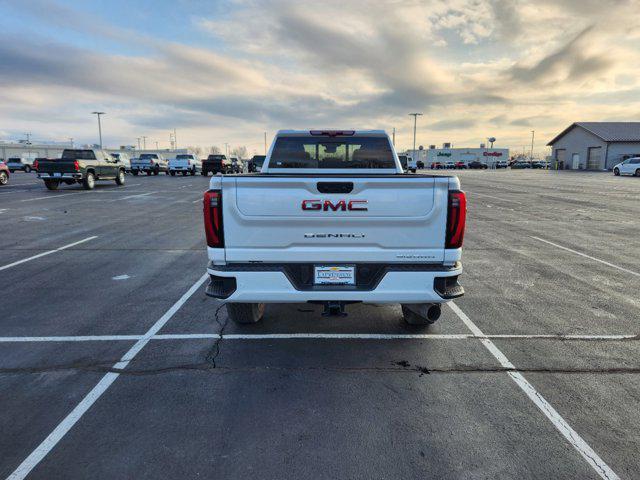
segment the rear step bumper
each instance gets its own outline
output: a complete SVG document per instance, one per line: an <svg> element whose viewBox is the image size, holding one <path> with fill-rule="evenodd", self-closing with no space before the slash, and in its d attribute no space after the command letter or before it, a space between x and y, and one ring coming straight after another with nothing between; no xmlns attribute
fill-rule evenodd
<svg viewBox="0 0 640 480"><path fill-rule="evenodd" d="M247 303L299 303L317 301L329 301L379 303L443 303L463 295L464 289L457 282L459 276L462 272L462 265L458 263L451 268L438 265L387 265L371 264L376 266L370 275L358 281L359 285L349 286L310 286L302 268L292 268L292 264L281 265L269 264L231 264L223 266L209 264L208 271L211 277L209 285L206 291L207 295L230 302Z"/></svg>

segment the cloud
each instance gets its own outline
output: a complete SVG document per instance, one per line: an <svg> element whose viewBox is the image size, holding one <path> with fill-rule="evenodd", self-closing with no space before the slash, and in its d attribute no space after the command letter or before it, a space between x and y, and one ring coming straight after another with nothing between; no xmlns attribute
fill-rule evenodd
<svg viewBox="0 0 640 480"><path fill-rule="evenodd" d="M459 119L444 120L432 123L428 125L428 129L438 131L443 131L463 129L467 129L475 126L479 122L475 119L467 118Z"/></svg>

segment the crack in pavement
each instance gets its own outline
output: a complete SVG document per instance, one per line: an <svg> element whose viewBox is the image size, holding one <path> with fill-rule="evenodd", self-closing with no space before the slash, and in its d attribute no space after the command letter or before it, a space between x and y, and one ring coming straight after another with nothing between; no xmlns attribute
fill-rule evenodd
<svg viewBox="0 0 640 480"><path fill-rule="evenodd" d="M225 305L225 303L221 303L218 307L215 312L215 322L220 326L219 333L219 338L215 340L213 345L207 354L205 358L206 362L211 365L213 369L217 368L216 364L216 360L220 353L220 345L224 337L224 331L229 321L228 313L225 317L224 323L221 323L219 316L220 311Z"/></svg>

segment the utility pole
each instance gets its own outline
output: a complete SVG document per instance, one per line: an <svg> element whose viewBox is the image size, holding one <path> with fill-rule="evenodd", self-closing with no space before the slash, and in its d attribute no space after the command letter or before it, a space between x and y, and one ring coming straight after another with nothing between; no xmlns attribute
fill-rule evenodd
<svg viewBox="0 0 640 480"><path fill-rule="evenodd" d="M395 148L395 143L396 131L395 127L393 127L392 142L392 143Z"/></svg>
<svg viewBox="0 0 640 480"><path fill-rule="evenodd" d="M414 117L413 139L413 155L416 155L415 150L416 152L416 130L417 120L417 116L421 116L424 114L422 113L410 113L409 115Z"/></svg>
<svg viewBox="0 0 640 480"><path fill-rule="evenodd" d="M156 141L155 140L156 150L159 150L158 143L158 141Z"/></svg>
<svg viewBox="0 0 640 480"><path fill-rule="evenodd" d="M25 133L25 134L27 138L26 144L28 145L28 160L31 160L31 140L30 142L31 133Z"/></svg>
<svg viewBox="0 0 640 480"><path fill-rule="evenodd" d="M74 138L73 137L69 137L69 139L72 149L73 147L73 142Z"/></svg>
<svg viewBox="0 0 640 480"><path fill-rule="evenodd" d="M142 149L141 148L140 141L140 137L137 137L138 150Z"/></svg>
<svg viewBox="0 0 640 480"><path fill-rule="evenodd" d="M176 129L174 128L173 136L174 138L174 150L177 150L178 147L177 142L177 138Z"/></svg>
<svg viewBox="0 0 640 480"><path fill-rule="evenodd" d="M227 143L223 144L225 145L225 151L227 160L229 157L228 146L230 145Z"/></svg>
<svg viewBox="0 0 640 480"><path fill-rule="evenodd" d="M143 140L143 149L146 150L146 142L147 136L143 136L141 137Z"/></svg>
<svg viewBox="0 0 640 480"><path fill-rule="evenodd" d="M91 113L97 115L98 124L99 134L99 139L100 149L104 148L103 147L102 139L101 122L101 115L104 115L105 113L106 112L101 112L95 111Z"/></svg>
<svg viewBox="0 0 640 480"><path fill-rule="evenodd" d="M267 132L264 132L264 150L265 156L267 153Z"/></svg>
<svg viewBox="0 0 640 480"><path fill-rule="evenodd" d="M533 160L533 156L534 142L535 130L532 130L531 133L532 133L531 146L531 152L530 159Z"/></svg>

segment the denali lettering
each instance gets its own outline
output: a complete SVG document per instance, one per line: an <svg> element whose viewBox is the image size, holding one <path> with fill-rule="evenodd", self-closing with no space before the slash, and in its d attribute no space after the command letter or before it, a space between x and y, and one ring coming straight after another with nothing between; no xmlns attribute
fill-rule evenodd
<svg viewBox="0 0 640 480"><path fill-rule="evenodd" d="M339 210L344 211L368 211L368 207L362 205L368 205L368 200L351 200L347 202L346 200L340 200L334 203L330 200L311 199L311 200L302 200L302 210L328 211L330 210L335 212Z"/></svg>
<svg viewBox="0 0 640 480"><path fill-rule="evenodd" d="M305 233L304 236L306 238L364 238L366 234L360 233Z"/></svg>

